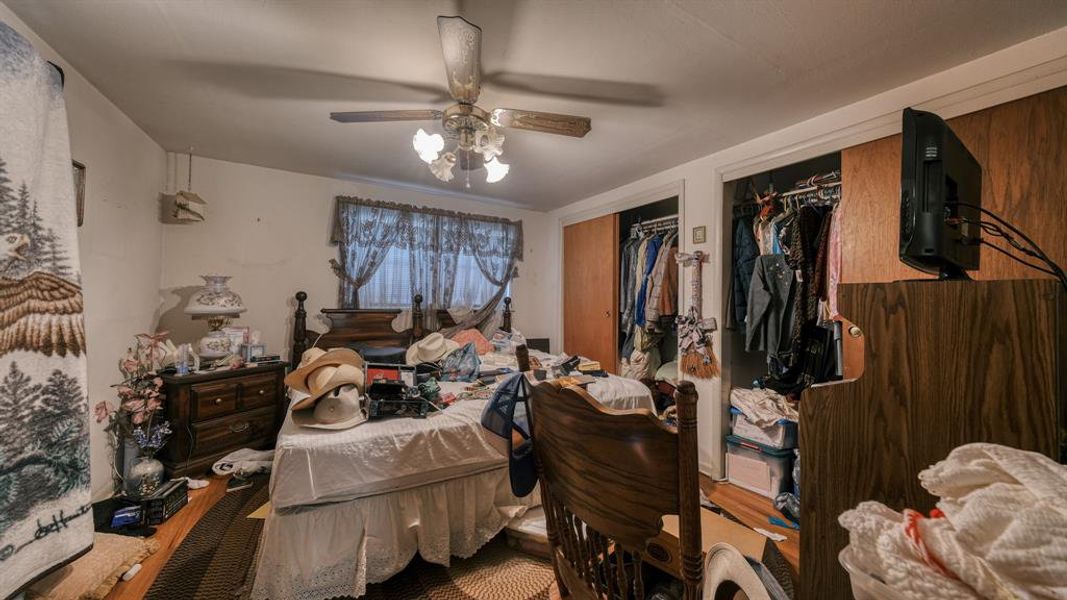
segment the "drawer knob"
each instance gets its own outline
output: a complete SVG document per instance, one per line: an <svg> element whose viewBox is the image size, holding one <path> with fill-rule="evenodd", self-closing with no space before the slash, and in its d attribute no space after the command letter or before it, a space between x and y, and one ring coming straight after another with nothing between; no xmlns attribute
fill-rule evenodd
<svg viewBox="0 0 1067 600"><path fill-rule="evenodd" d="M258 392L259 395L261 396L265 395L266 391L265 389L260 389Z"/></svg>
<svg viewBox="0 0 1067 600"><path fill-rule="evenodd" d="M222 399L221 398L216 398L214 401L215 406L216 405L220 405L222 403Z"/></svg>
<svg viewBox="0 0 1067 600"><path fill-rule="evenodd" d="M250 422L245 421L241 423L233 424L229 426L229 430L233 433L239 433L248 430L250 427Z"/></svg>

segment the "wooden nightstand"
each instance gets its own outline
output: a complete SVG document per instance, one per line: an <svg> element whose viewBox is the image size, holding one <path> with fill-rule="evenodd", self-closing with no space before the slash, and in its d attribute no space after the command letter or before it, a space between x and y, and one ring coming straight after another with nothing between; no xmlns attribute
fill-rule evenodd
<svg viewBox="0 0 1067 600"><path fill-rule="evenodd" d="M215 461L228 453L241 448L262 449L272 447L288 406L283 383L287 364L269 365L183 376L167 375L163 377L166 410L173 434L159 456L171 477L198 476L206 472Z"/></svg>

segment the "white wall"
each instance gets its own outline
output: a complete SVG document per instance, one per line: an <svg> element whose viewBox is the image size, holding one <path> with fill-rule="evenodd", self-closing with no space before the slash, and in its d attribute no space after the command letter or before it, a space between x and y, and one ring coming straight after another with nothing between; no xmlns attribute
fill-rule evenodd
<svg viewBox="0 0 1067 600"><path fill-rule="evenodd" d="M0 18L28 39L43 57L61 66L65 74L65 95L73 158L86 165L85 225L78 229L87 341L89 405L114 397L112 385L118 381L117 359L133 341L133 335L152 330L157 318L162 247L162 227L157 220L157 203L165 172L165 153L160 147L37 36L5 6L0 3ZM103 428L94 422L91 427L91 475L94 499L111 494L111 454Z"/></svg>
<svg viewBox="0 0 1067 600"><path fill-rule="evenodd" d="M295 291L303 290L308 293L309 328L322 330L321 322L315 319L322 307L337 307L338 281L327 262L337 256L337 248L328 243L336 195L345 195L523 220L525 245L524 258L512 288L515 327L529 337L549 337L555 333L555 262L548 260L555 229L549 215L461 198L322 177L210 159L194 158L192 189L208 202L206 222L164 226L165 256L162 281L164 308L160 326L171 331L176 342L193 340L207 330L202 321L194 323L181 312L191 287L201 285L200 274L215 272L232 275L231 288L241 295L248 309L236 323L260 330L269 352L288 353ZM177 159L178 181L185 182L186 157Z"/></svg>
<svg viewBox="0 0 1067 600"><path fill-rule="evenodd" d="M724 223L723 182L839 150L900 132L900 111L909 105L933 111L948 119L1067 84L1067 28L1061 29L772 133L574 203L552 212L559 236L564 225L626 209L638 203L662 197L654 191L682 187L680 253L701 250L712 255L703 270L703 313L725 323L724 278L730 271L723 259ZM717 478L723 476L722 441L728 407L723 401L722 380L695 382L701 398L698 408L701 470ZM698 245L691 243L692 227L707 226L707 243ZM556 297L557 338L562 339L561 295ZM714 342L717 355L722 356L721 337L716 333ZM688 290L687 273L682 278L682 290Z"/></svg>

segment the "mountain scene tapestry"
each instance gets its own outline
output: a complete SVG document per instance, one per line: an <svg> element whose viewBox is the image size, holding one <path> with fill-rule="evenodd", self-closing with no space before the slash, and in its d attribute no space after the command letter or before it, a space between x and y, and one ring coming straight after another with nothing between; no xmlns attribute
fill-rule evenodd
<svg viewBox="0 0 1067 600"><path fill-rule="evenodd" d="M60 73L39 56L26 39L0 21L0 599L12 595L32 581L88 550L93 543L89 472L89 417L85 381L85 342L77 244L76 213L66 111Z"/></svg>

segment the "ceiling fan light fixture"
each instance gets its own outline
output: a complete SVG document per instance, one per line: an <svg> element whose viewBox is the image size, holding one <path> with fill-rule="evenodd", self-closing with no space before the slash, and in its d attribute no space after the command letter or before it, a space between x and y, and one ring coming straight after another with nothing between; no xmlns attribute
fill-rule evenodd
<svg viewBox="0 0 1067 600"><path fill-rule="evenodd" d="M430 170L438 179L444 182L449 182L454 178L453 169L456 163L456 156L451 151L443 154L438 158L430 162Z"/></svg>
<svg viewBox="0 0 1067 600"><path fill-rule="evenodd" d="M420 128L415 134L413 138L413 147L421 159L427 164L431 164L439 158L440 153L444 147L444 138L439 134L428 134L424 129Z"/></svg>
<svg viewBox="0 0 1067 600"><path fill-rule="evenodd" d="M486 181L489 183L495 183L501 181L508 173L511 165L500 162L497 157L493 157L492 159L485 161L484 166L487 172Z"/></svg>

